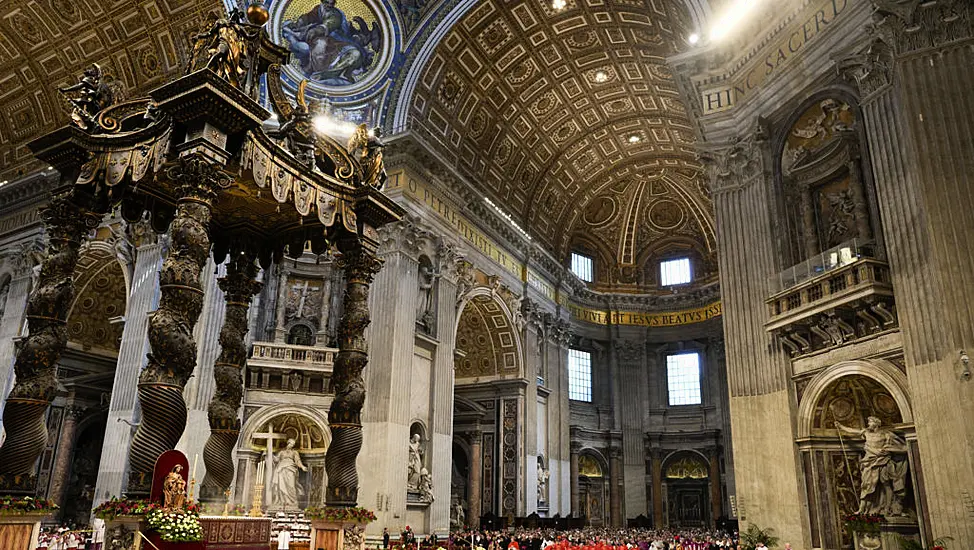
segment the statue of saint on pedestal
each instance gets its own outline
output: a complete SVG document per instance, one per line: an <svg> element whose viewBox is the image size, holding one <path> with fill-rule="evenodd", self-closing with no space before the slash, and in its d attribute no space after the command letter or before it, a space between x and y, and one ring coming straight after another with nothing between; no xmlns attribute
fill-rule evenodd
<svg viewBox="0 0 974 550"><path fill-rule="evenodd" d="M423 461L421 445L422 439L420 434L416 433L411 436L409 444L407 474L407 490L414 491L418 491L420 484L420 476L423 469Z"/></svg>
<svg viewBox="0 0 974 550"><path fill-rule="evenodd" d="M273 506L285 509L298 509L298 499L304 492L303 488L298 483L299 469L304 472L309 469L302 463L299 452L294 450L295 439L288 439L286 448L272 457L274 466L273 473L272 486Z"/></svg>
<svg viewBox="0 0 974 550"><path fill-rule="evenodd" d="M460 527L465 527L465 513L462 501L457 501L455 505L455 517L456 525Z"/></svg>
<svg viewBox="0 0 974 550"><path fill-rule="evenodd" d="M183 510L186 493L186 483L181 473L183 466L177 463L166 477L163 483L163 508L166 510Z"/></svg>
<svg viewBox="0 0 974 550"><path fill-rule="evenodd" d="M546 502L547 498L547 485L550 474L544 467L539 459L538 471L537 499L539 503Z"/></svg>
<svg viewBox="0 0 974 550"><path fill-rule="evenodd" d="M431 476L426 468L422 468L420 474L420 478L418 490L419 490L421 501L428 503L432 503L435 499L433 494L433 490Z"/></svg>
<svg viewBox="0 0 974 550"><path fill-rule="evenodd" d="M907 446L904 440L889 429L883 428L880 418L869 416L866 429L849 428L836 421L834 426L841 432L860 437L864 439L863 455L860 459L861 484L859 514L865 514L891 516L904 516L903 501L906 491L906 476L908 469Z"/></svg>

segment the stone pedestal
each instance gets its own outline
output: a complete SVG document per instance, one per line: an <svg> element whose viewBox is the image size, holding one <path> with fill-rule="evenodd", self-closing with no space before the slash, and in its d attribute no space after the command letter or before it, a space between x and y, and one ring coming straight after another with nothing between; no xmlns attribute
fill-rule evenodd
<svg viewBox="0 0 974 550"><path fill-rule="evenodd" d="M366 524L353 522L337 522L321 520L312 520L311 549L315 550L320 548L326 550L365 550L365 540L364 533Z"/></svg>
<svg viewBox="0 0 974 550"><path fill-rule="evenodd" d="M37 546L41 521L48 515L16 515L0 516L0 548L7 550L34 550Z"/></svg>

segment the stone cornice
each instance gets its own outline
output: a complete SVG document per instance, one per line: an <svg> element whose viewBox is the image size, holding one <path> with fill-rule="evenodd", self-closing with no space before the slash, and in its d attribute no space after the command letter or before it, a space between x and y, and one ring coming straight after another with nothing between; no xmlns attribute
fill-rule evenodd
<svg viewBox="0 0 974 550"><path fill-rule="evenodd" d="M46 170L0 186L0 216L7 215L13 211L22 209L26 206L45 201L50 197L50 192L58 186L59 180L57 173L51 170Z"/></svg>

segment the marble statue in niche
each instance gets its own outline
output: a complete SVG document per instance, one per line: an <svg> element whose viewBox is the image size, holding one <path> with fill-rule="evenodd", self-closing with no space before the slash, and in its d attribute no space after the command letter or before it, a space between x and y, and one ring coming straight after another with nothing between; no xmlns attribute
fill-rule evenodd
<svg viewBox="0 0 974 550"><path fill-rule="evenodd" d="M544 467L544 459L540 455L537 460L538 463L537 468L538 473L537 474L538 479L537 490L537 502L542 503L547 501L547 496L548 480L550 476L550 472Z"/></svg>
<svg viewBox="0 0 974 550"><path fill-rule="evenodd" d="M407 473L407 490L414 491L419 491L421 474L424 470L423 465L423 451L421 446L422 438L420 434L414 433L411 437L409 443Z"/></svg>
<svg viewBox="0 0 974 550"><path fill-rule="evenodd" d="M839 432L857 436L864 440L863 453L859 460L861 479L858 513L889 516L905 516L903 501L906 495L906 477L908 470L907 447L905 441L891 430L882 426L882 421L874 416L869 416L866 429L850 428L836 421L835 426Z"/></svg>
<svg viewBox="0 0 974 550"><path fill-rule="evenodd" d="M298 509L298 498L303 495L304 489L298 482L299 470L307 472L308 468L302 463L299 453L294 449L295 439L288 439L286 448L273 457L274 466L272 491L274 498L274 506L286 509Z"/></svg>
<svg viewBox="0 0 974 550"><path fill-rule="evenodd" d="M417 320L423 327L428 334L432 332L435 317L433 311L433 291L435 276L431 265L424 263L419 266L419 288L420 292L417 315Z"/></svg>

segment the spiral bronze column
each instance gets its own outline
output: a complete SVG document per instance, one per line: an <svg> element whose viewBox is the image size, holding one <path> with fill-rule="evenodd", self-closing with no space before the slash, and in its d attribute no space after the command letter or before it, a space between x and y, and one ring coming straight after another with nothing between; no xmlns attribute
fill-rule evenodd
<svg viewBox="0 0 974 550"><path fill-rule="evenodd" d="M44 415L55 395L57 386L56 365L67 343L66 319L74 298L73 274L79 258L79 249L88 231L97 227L103 215L96 210L93 196L74 190L56 197L40 212L49 238L47 256L42 262L37 287L30 296L26 310L29 334L17 343L15 368L16 382L7 399L3 415L6 439L0 451L0 489L5 493L32 492L35 484L34 465L49 439Z"/></svg>
<svg viewBox="0 0 974 550"><path fill-rule="evenodd" d="M195 368L197 349L192 333L202 309L204 291L200 283L200 274L209 254L210 242L208 232L212 211L212 204L219 189L228 186L230 177L201 155L180 158L179 164L169 169L167 175L177 186L178 202L175 216L170 227L171 247L160 271L160 300L158 309L149 318L148 338L151 348L147 365L139 377L138 394L142 410L142 418L131 444L127 493L132 496L146 495L150 489L155 461L164 452L174 448L185 428L187 411L183 396L184 386Z"/></svg>
<svg viewBox="0 0 974 550"><path fill-rule="evenodd" d="M363 442L361 419L361 411L365 396L365 387L362 373L368 361L368 348L364 333L370 322L368 302L369 287L375 275L381 269L381 262L374 254L360 246L354 246L342 253L337 265L344 269L347 285L344 297L344 312L339 325L338 348L330 389L335 395L328 417L332 437L325 459L328 482L326 501L328 506L352 507L357 505L358 479L355 463Z"/></svg>
<svg viewBox="0 0 974 550"><path fill-rule="evenodd" d="M232 453L240 432L238 413L242 400L243 386L242 370L247 358L247 349L244 338L248 330L248 312L251 299L261 289L262 284L256 281L257 269L254 257L242 254L231 259L227 267L227 275L219 280L219 286L225 292L226 310L224 323L219 337L221 352L214 365L215 391L208 408L208 416L211 433L204 449L203 458L206 469L200 492L201 501L224 501L226 492L233 482L234 468Z"/></svg>

